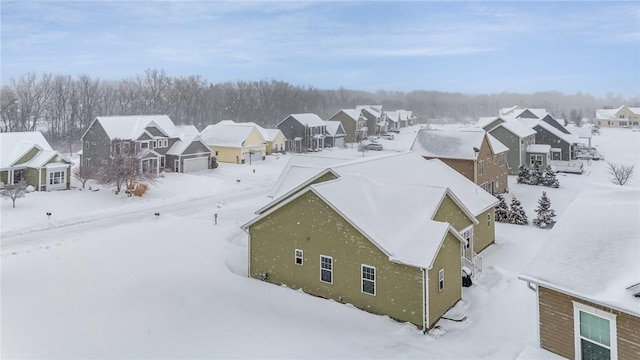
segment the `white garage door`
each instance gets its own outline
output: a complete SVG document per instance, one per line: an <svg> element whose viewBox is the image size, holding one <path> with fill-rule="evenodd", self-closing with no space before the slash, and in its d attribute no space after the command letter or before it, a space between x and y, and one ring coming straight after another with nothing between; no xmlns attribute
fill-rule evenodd
<svg viewBox="0 0 640 360"><path fill-rule="evenodd" d="M341 138L335 138L335 142L334 146L340 148L344 148L345 146L345 138L343 137L339 137Z"/></svg>
<svg viewBox="0 0 640 360"><path fill-rule="evenodd" d="M252 154L248 153L250 152L245 153L245 163L248 164L258 161L262 161L263 154L262 151L254 151L254 153ZM251 160L250 158L251 155Z"/></svg>
<svg viewBox="0 0 640 360"><path fill-rule="evenodd" d="M199 158L185 159L184 158L183 165L183 172L186 173L205 170L208 169L208 157L197 157Z"/></svg>

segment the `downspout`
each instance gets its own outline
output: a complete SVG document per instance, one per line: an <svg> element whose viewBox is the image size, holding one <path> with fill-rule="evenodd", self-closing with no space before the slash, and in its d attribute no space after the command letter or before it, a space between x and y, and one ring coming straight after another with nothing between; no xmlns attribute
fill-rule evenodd
<svg viewBox="0 0 640 360"><path fill-rule="evenodd" d="M423 316L423 334L427 334L428 315L429 316L427 309L427 305L428 297L427 291L428 289L426 281L427 279L426 273L426 269L422 268L422 284Z"/></svg>
<svg viewBox="0 0 640 360"><path fill-rule="evenodd" d="M251 270L250 272L251 266L251 236L248 230L248 229L246 230L248 235L248 250L247 254L248 258L247 265L248 266L247 273L248 277L251 277Z"/></svg>
<svg viewBox="0 0 640 360"><path fill-rule="evenodd" d="M536 333L538 342L538 346L541 346L540 329L540 315L539 311L540 311L539 286L536 286L536 290L535 288L537 300L536 303L536 321L537 319ZM528 282L528 285L530 288L529 284Z"/></svg>
<svg viewBox="0 0 640 360"><path fill-rule="evenodd" d="M41 166L38 170L38 191L41 191L41 182L42 184L41 173L42 169Z"/></svg>

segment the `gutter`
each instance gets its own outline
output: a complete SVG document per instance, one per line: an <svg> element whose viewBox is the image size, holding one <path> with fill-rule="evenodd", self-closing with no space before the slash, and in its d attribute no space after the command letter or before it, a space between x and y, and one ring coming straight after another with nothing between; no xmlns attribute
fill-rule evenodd
<svg viewBox="0 0 640 360"><path fill-rule="evenodd" d="M421 268L422 272L422 281L423 287L422 291L423 303L423 334L427 334L427 325L429 322L429 313L427 309L428 300L428 296L427 289L428 291L427 282L428 278L427 274L427 270L423 268Z"/></svg>

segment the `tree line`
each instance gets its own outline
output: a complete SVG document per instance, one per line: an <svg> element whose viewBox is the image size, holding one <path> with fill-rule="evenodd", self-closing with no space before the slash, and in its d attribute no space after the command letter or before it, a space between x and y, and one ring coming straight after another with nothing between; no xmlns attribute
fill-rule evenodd
<svg viewBox="0 0 640 360"><path fill-rule="evenodd" d="M616 94L609 94L603 99L585 93L567 94L551 91L528 94L509 93L487 94L471 94L421 90L408 92L381 91L371 92L345 89L323 90L310 86L297 86L278 80L243 81L210 83L198 75L175 77L167 75L164 70L148 69L143 74L117 81L105 81L85 75L78 76L28 73L10 80L8 84L2 86L0 97L0 130L8 132L41 130L51 142L76 142L96 116L166 114L177 124L193 124L199 129L225 119L243 122L252 121L271 129L287 115L294 113L315 113L325 120L342 108L353 108L357 105L377 104L388 110L404 109L413 111L419 122L471 122L482 116L496 116L500 108L513 106L543 108L560 118L594 117L596 108L617 107L621 105L638 106L640 99L628 99Z"/></svg>

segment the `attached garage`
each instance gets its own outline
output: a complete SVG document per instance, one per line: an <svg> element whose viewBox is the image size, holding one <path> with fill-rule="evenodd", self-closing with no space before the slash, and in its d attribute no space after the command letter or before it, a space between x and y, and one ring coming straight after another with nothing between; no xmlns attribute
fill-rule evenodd
<svg viewBox="0 0 640 360"><path fill-rule="evenodd" d="M261 151L253 151L249 152L245 152L245 164L251 164L252 162L261 161L263 160L263 152Z"/></svg>
<svg viewBox="0 0 640 360"><path fill-rule="evenodd" d="M195 158L185 159L183 161L183 172L186 173L194 172L198 171L207 170L208 168L208 157L199 157Z"/></svg>
<svg viewBox="0 0 640 360"><path fill-rule="evenodd" d="M343 137L336 137L334 141L334 146L340 148L344 148L345 146L345 138Z"/></svg>

